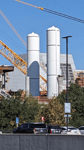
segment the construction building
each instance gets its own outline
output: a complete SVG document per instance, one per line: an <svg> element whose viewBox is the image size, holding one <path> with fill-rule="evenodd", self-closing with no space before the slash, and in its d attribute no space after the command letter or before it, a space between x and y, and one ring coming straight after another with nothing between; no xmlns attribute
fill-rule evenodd
<svg viewBox="0 0 84 150"><path fill-rule="evenodd" d="M16 91L20 89L24 90L25 92L26 88L26 75L23 74L20 70L15 67L14 66L14 70L15 71L11 72L8 73L9 81L10 82L6 83L6 88L4 89L9 90ZM63 84L61 85L63 90L66 89L66 54L60 54L60 68L62 73L63 79ZM47 78L47 60L46 53L40 53L40 73L46 80ZM69 69L68 73L69 71L68 77L69 75L69 82L72 81L70 82L74 82L74 71L76 70L74 62L72 55L68 55L68 61ZM26 54L22 54L19 56L27 62L27 56ZM40 85L44 85L42 86L47 88L47 84L45 83L41 80L40 81ZM42 91L41 87L40 90L41 91Z"/></svg>

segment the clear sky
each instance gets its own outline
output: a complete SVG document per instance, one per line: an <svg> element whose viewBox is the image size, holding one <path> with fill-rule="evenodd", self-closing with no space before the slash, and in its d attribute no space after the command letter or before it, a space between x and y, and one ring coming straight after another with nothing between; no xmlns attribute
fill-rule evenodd
<svg viewBox="0 0 84 150"><path fill-rule="evenodd" d="M32 32L39 34L40 38L40 52L42 53L46 53L46 31L49 27L54 26L59 28L60 30L61 50L61 54L65 54L66 52L66 41L61 37L71 35L72 37L73 38L69 38L69 42L68 47L69 54L72 54L76 68L76 69L80 70L84 70L84 25L83 23L79 23L65 18L48 13L32 7L19 3L13 0L0 0L0 9L5 15L14 27L24 40L26 43L27 41L27 35ZM83 21L84 19L84 1L82 0L21 0L23 1L37 6L42 7L56 11L82 19ZM21 42L9 26L0 14L0 40L2 41L15 52L18 54L28 53L26 48ZM1 54L0 56L0 65L6 64L8 65L10 64Z"/></svg>

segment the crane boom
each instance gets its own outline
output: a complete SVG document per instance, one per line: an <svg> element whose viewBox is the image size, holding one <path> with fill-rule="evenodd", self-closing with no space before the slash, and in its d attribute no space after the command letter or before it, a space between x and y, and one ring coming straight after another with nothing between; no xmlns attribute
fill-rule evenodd
<svg viewBox="0 0 84 150"><path fill-rule="evenodd" d="M19 56L11 49L5 44L0 40L0 47L1 45L2 49L0 49L0 54L2 55L8 60L16 67L22 72L26 75L27 75L27 63Z"/></svg>
<svg viewBox="0 0 84 150"><path fill-rule="evenodd" d="M55 11L45 8L36 6L28 3L23 2L19 0L15 0L15 1L28 5L39 9L52 14L66 18L71 20L79 22L84 24L84 20L74 17L73 17L69 15L68 15Z"/></svg>
<svg viewBox="0 0 84 150"><path fill-rule="evenodd" d="M44 8L43 7L39 7L25 2L18 0L14 0L16 1L30 6L43 10Z"/></svg>
<svg viewBox="0 0 84 150"><path fill-rule="evenodd" d="M10 22L1 10L0 11L1 16L5 19L5 20L14 32L21 41L25 46L26 48L27 46L27 44L26 43L19 34Z"/></svg>

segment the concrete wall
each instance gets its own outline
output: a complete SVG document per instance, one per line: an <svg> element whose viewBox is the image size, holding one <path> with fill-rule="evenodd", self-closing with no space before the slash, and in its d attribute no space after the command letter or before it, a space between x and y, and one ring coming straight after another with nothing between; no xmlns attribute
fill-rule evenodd
<svg viewBox="0 0 84 150"><path fill-rule="evenodd" d="M31 134L33 135L25 134L1 134L0 137L0 150L83 150L84 148L84 136L82 135L37 135Z"/></svg>
<svg viewBox="0 0 84 150"><path fill-rule="evenodd" d="M8 91L10 90L15 91L19 91L17 90L21 89L25 91L25 81L26 77L25 79L26 75L23 74L20 70L15 67L14 66L14 70L15 71L11 72L8 73L9 77L8 75L9 79L9 82L5 84L6 86L6 90Z"/></svg>

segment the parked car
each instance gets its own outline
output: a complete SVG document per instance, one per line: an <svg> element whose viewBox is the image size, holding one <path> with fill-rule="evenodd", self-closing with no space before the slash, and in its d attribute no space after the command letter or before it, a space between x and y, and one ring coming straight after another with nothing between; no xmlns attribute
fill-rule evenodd
<svg viewBox="0 0 84 150"><path fill-rule="evenodd" d="M61 134L62 130L60 126L48 125L48 133L53 134Z"/></svg>
<svg viewBox="0 0 84 150"><path fill-rule="evenodd" d="M80 126L78 129L80 130L81 134L84 134L84 126Z"/></svg>
<svg viewBox="0 0 84 150"><path fill-rule="evenodd" d="M72 130L76 129L76 128L72 126L68 126L68 132L70 132ZM61 127L62 131L63 132L67 132L67 126L63 126Z"/></svg>
<svg viewBox="0 0 84 150"><path fill-rule="evenodd" d="M68 128L68 132L71 132L73 130L77 130L77 128L72 126L69 126Z"/></svg>
<svg viewBox="0 0 84 150"><path fill-rule="evenodd" d="M24 123L18 127L14 129L13 128L13 133L33 133L33 129L32 124L34 123Z"/></svg>
<svg viewBox="0 0 84 150"><path fill-rule="evenodd" d="M79 129L75 128L75 129L70 130L69 134L80 135L81 135L81 133Z"/></svg>
<svg viewBox="0 0 84 150"><path fill-rule="evenodd" d="M81 134L80 130L72 126L68 126L68 133L67 131L67 127L66 126L62 126L64 127L61 127L62 131L62 134L66 133L67 134L73 134L80 135Z"/></svg>
<svg viewBox="0 0 84 150"><path fill-rule="evenodd" d="M48 132L46 124L42 123L34 123L33 125L34 129L33 130L34 134L43 133L47 133Z"/></svg>
<svg viewBox="0 0 84 150"><path fill-rule="evenodd" d="M63 126L62 128L61 126L62 132L63 133L67 132L67 127Z"/></svg>
<svg viewBox="0 0 84 150"><path fill-rule="evenodd" d="M14 133L47 133L47 128L45 124L43 123L31 123L27 122L29 123L24 123L20 126L14 129L13 132Z"/></svg>

